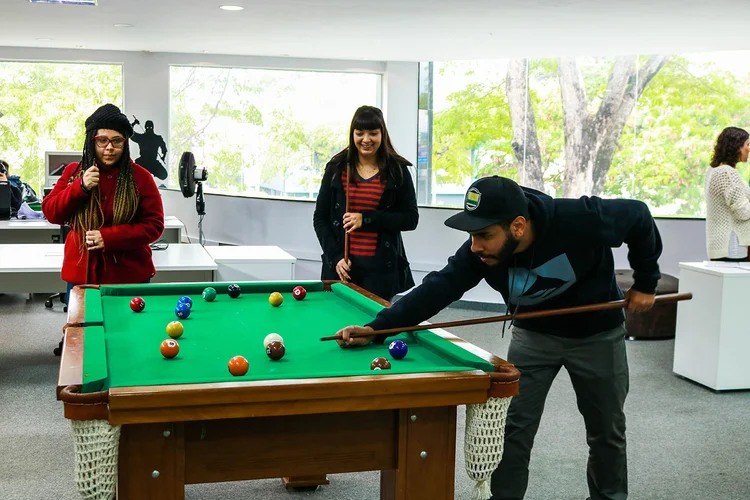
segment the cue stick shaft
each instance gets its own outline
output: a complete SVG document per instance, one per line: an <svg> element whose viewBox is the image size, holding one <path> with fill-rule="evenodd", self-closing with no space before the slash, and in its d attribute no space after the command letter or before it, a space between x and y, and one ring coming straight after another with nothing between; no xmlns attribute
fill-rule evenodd
<svg viewBox="0 0 750 500"><path fill-rule="evenodd" d="M427 325L419 325L378 330L372 332L354 333L350 334L351 338L379 335L390 335L398 333L465 326L513 320L539 318L543 317L564 315L622 308L627 306L627 300L620 300L567 308L563 308L504 315L431 324ZM656 296L654 305L692 299L692 293L675 293ZM320 341L335 340L342 338L334 334L334 336L322 337Z"/></svg>
<svg viewBox="0 0 750 500"><path fill-rule="evenodd" d="M347 161L346 168L346 177L345 200L345 212L348 213L350 204L350 195L349 191L350 187L350 181L351 173L349 164ZM345 237L344 260L347 265L349 261L348 257L349 255L349 233L345 230Z"/></svg>

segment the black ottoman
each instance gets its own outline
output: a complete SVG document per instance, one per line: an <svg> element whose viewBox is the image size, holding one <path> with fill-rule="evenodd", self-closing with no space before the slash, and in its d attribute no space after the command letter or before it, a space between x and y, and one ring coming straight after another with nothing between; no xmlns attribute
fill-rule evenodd
<svg viewBox="0 0 750 500"><path fill-rule="evenodd" d="M677 310L677 302L663 304L657 304L649 312L629 314L626 310L626 338L630 340L642 340L649 339L658 340L675 338ZM656 294L678 293L679 280L673 276L667 274L663 274L657 285ZM632 270L616 270L616 279L619 287L624 293L633 285Z"/></svg>

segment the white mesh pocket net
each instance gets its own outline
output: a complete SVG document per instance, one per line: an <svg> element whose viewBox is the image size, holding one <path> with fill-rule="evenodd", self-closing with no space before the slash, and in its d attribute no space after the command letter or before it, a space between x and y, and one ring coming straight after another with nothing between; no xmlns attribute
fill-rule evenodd
<svg viewBox="0 0 750 500"><path fill-rule="evenodd" d="M472 500L487 500L491 496L489 479L501 460L503 452L505 424L511 397L495 398L490 397L486 403L467 405L464 448L466 467L469 477L476 482L472 496Z"/></svg>
<svg viewBox="0 0 750 500"><path fill-rule="evenodd" d="M112 500L116 494L120 425L112 426L105 420L78 421L71 420L75 444L76 463L75 468L77 489L82 498L86 500Z"/></svg>

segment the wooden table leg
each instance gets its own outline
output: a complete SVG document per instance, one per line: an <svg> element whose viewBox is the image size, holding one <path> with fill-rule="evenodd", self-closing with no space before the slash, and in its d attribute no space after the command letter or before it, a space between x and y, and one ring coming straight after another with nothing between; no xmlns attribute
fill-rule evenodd
<svg viewBox="0 0 750 500"><path fill-rule="evenodd" d="M381 471L381 500L454 500L455 476L456 407L437 407L400 410L399 425L398 469Z"/></svg>
<svg viewBox="0 0 750 500"><path fill-rule="evenodd" d="M121 432L118 469L118 500L184 500L185 490L185 480L184 439L183 424L137 424L123 425Z"/></svg>
<svg viewBox="0 0 750 500"><path fill-rule="evenodd" d="M308 489L315 489L319 486L324 485L328 485L329 481L326 474L321 474L319 475L293 476L289 477L283 477L282 479L284 486L288 489L292 488L297 489L301 488Z"/></svg>

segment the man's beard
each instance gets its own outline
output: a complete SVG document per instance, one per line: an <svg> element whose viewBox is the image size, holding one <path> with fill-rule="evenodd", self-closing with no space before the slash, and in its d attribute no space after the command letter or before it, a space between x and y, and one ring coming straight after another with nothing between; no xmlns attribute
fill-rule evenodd
<svg viewBox="0 0 750 500"><path fill-rule="evenodd" d="M506 233L507 237L505 242L499 253L495 254L478 254L482 257L486 259L485 263L490 266L494 266L506 263L513 255L520 243L520 239L516 239L508 230Z"/></svg>

